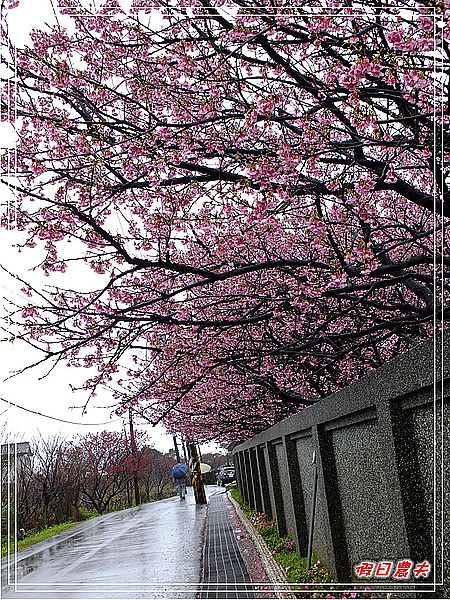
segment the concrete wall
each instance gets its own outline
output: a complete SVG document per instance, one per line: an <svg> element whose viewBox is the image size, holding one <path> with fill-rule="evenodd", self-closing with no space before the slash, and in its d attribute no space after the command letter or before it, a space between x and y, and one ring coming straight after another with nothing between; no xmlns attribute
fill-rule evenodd
<svg viewBox="0 0 450 600"><path fill-rule="evenodd" d="M427 597L450 598L449 565L450 468L449 463L450 384L450 336L446 335L443 344L437 339L435 360L432 341L420 345L345 389L235 447L233 451L238 474L238 485L250 507L275 518L280 534L288 533L293 536L301 553L306 555L311 513L313 478L312 456L315 451L318 470L318 493L313 544L314 551L330 568L339 581L354 581L354 566L364 560L398 560L409 558L416 562L427 560L435 567L431 578L414 589L427 591ZM429 587L434 580L439 589Z"/></svg>

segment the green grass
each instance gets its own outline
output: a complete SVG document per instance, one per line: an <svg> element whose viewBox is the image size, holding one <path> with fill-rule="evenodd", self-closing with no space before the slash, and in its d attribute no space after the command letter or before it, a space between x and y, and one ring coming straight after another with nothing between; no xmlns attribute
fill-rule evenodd
<svg viewBox="0 0 450 600"><path fill-rule="evenodd" d="M27 536L25 539L18 542L18 550L22 550L32 545L45 540L80 523L78 522L68 522L48 527L34 534ZM3 557L8 554L8 544L6 539L2 539L1 556ZM14 539L12 538L10 542L9 549L11 553L15 553L15 548Z"/></svg>

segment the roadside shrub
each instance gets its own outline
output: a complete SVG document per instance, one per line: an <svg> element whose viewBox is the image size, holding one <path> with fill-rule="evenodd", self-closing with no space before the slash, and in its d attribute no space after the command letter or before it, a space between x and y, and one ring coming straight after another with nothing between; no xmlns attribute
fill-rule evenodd
<svg viewBox="0 0 450 600"><path fill-rule="evenodd" d="M83 506L79 506L81 507L78 507L78 520L80 521L84 521L99 516L100 513L94 509L89 509Z"/></svg>

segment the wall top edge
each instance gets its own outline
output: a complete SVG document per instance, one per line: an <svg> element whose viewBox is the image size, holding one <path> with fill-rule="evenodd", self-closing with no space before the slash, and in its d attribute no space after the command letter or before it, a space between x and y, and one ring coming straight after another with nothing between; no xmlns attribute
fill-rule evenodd
<svg viewBox="0 0 450 600"><path fill-rule="evenodd" d="M437 337L419 344L348 386L292 416L234 447L232 452L238 452L256 445L260 445L277 438L299 432L323 423L375 407L381 403L401 397L420 389L429 388L429 394L433 394L434 382L450 379L450 333L444 333L441 340L440 333Z"/></svg>

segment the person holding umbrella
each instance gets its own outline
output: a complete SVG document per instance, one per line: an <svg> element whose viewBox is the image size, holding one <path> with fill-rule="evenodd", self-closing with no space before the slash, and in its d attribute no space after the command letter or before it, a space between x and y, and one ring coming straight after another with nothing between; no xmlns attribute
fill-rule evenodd
<svg viewBox="0 0 450 600"><path fill-rule="evenodd" d="M176 464L172 468L172 474L173 480L178 486L178 493L180 497L180 500L185 500L186 490L186 476L188 472L188 467L185 463L184 459L181 459L181 462Z"/></svg>

